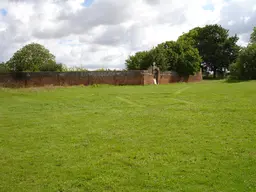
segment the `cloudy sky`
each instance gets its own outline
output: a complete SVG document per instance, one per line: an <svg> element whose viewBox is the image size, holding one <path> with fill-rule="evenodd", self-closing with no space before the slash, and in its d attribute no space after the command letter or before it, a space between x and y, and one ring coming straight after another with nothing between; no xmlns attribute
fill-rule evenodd
<svg viewBox="0 0 256 192"><path fill-rule="evenodd" d="M151 48L161 42L169 40L176 40L178 36L194 27L217 23L230 30L230 35L238 34L240 38L239 44L246 45L253 28L256 24L256 0L0 0L0 61L7 61L14 53L23 46L29 43L34 42L42 44L56 56L56 60L71 66L83 66L89 69L104 68L111 68L122 69L126 58L137 51L146 50Z"/></svg>

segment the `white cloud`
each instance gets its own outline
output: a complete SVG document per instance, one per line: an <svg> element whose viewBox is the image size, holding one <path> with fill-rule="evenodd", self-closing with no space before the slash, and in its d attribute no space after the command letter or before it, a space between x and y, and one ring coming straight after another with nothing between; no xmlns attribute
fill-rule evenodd
<svg viewBox="0 0 256 192"><path fill-rule="evenodd" d="M0 15L0 59L5 61L9 59L15 51L30 42L37 42L42 44L52 52L58 61L71 65L83 65L89 68L98 68L102 67L115 68L124 68L124 62L128 55L137 51L149 49L161 42L169 40L176 40L178 36L196 26L202 26L206 24L219 23L229 30L231 34L238 34L241 39L240 44L246 45L256 19L256 4L255 0L186 0L138 0L134 1L126 0L119 1L113 0L94 0L92 4L88 7L82 7L83 0L35 0L9 1L1 0L0 7L6 9L8 12L6 16ZM210 4L211 9L206 11L203 7Z"/></svg>
<svg viewBox="0 0 256 192"><path fill-rule="evenodd" d="M10 1L6 0L1 0L0 3L0 8L4 8L8 6L8 2Z"/></svg>

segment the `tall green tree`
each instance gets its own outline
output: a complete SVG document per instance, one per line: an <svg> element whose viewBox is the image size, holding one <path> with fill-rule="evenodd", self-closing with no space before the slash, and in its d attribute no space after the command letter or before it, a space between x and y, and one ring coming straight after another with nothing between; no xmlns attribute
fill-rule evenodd
<svg viewBox="0 0 256 192"><path fill-rule="evenodd" d="M251 35L250 39L250 43L255 44L256 42L256 27L254 27L253 32Z"/></svg>
<svg viewBox="0 0 256 192"><path fill-rule="evenodd" d="M61 72L65 71L63 64L60 63L50 62L48 64L44 64L39 67L39 71L54 71Z"/></svg>
<svg viewBox="0 0 256 192"><path fill-rule="evenodd" d="M138 52L134 55L129 56L129 57L125 62L126 68L129 70L144 70L148 69L148 68L151 64L150 62L149 64L151 57L150 59L150 55L148 51L140 51L142 52Z"/></svg>
<svg viewBox="0 0 256 192"><path fill-rule="evenodd" d="M223 69L228 69L230 64L234 62L237 59L240 47L236 44L238 40L237 35L229 37L229 31L220 26L221 25L207 25L202 28L195 28L180 37L178 41L186 42L190 44L199 50L199 53L203 60L214 74L214 77L216 77L217 72L223 72Z"/></svg>
<svg viewBox="0 0 256 192"><path fill-rule="evenodd" d="M175 70L175 67L178 61L179 57L179 49L178 51L177 47L178 49L177 44L175 41L166 41L166 42L159 44L158 47L162 50L164 50L164 55L166 58L168 65L168 70Z"/></svg>
<svg viewBox="0 0 256 192"><path fill-rule="evenodd" d="M7 63L2 62L1 64L0 62L0 73L7 72L8 72L8 68L6 64Z"/></svg>
<svg viewBox="0 0 256 192"><path fill-rule="evenodd" d="M158 46L153 48L149 51L148 56L146 62L148 63L148 67L154 63L156 63L156 66L162 71L167 71L169 68L169 64L166 50L162 46Z"/></svg>
<svg viewBox="0 0 256 192"><path fill-rule="evenodd" d="M202 60L197 49L186 43L182 41L180 42L168 41L159 45L159 46L163 47L166 51L166 54L169 65L169 70L171 70L175 71L181 76L186 76L193 75L197 72L200 71L200 65Z"/></svg>
<svg viewBox="0 0 256 192"><path fill-rule="evenodd" d="M237 62L232 65L231 66L231 75L234 79L234 77L237 79L245 79L247 80L256 79L256 44L249 44L246 48L242 49L237 60Z"/></svg>
<svg viewBox="0 0 256 192"><path fill-rule="evenodd" d="M8 68L12 71L29 71L33 72L38 71L45 69L51 69L55 67L53 66L56 66L55 56L48 51L50 50L47 49L42 45L36 43L32 43L23 47L15 53L14 54L12 58L7 62Z"/></svg>
<svg viewBox="0 0 256 192"><path fill-rule="evenodd" d="M184 33L178 38L177 42L189 44L196 48L198 48L197 45L198 45L198 41L201 28L199 27L198 27L191 29L188 33Z"/></svg>
<svg viewBox="0 0 256 192"><path fill-rule="evenodd" d="M130 56L126 61L127 69L132 70L146 70L155 62L158 67L159 67L161 71L171 70L175 71L182 76L192 75L199 71L200 69L201 58L197 49L188 44L182 42L168 41L163 43L162 43L157 46L149 51L138 52L134 56Z"/></svg>

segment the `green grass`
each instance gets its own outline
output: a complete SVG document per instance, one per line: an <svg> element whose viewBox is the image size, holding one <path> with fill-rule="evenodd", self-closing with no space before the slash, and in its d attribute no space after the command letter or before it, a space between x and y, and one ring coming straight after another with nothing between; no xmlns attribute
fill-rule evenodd
<svg viewBox="0 0 256 192"><path fill-rule="evenodd" d="M124 86L118 87L110 86L88 87L15 89L0 89L0 191L7 192L17 191L21 192L52 191L72 192L83 191L116 191L149 192L204 191L211 192L230 191L245 192L256 191L256 82L226 83L222 81L205 81L197 84L180 84L153 86Z"/></svg>

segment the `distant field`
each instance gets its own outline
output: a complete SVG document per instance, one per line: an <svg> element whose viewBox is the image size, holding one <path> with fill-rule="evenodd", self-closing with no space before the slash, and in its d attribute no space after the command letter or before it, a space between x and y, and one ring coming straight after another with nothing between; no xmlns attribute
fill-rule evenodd
<svg viewBox="0 0 256 192"><path fill-rule="evenodd" d="M0 192L34 192L39 191L52 192L79 192L92 191L96 192L111 191L119 192L123 191L132 192L175 192L179 191L200 192L223 191L256 192L256 82L228 83L221 81L207 81L200 83L163 85L157 86L115 86L53 88L9 89L0 89Z"/></svg>

